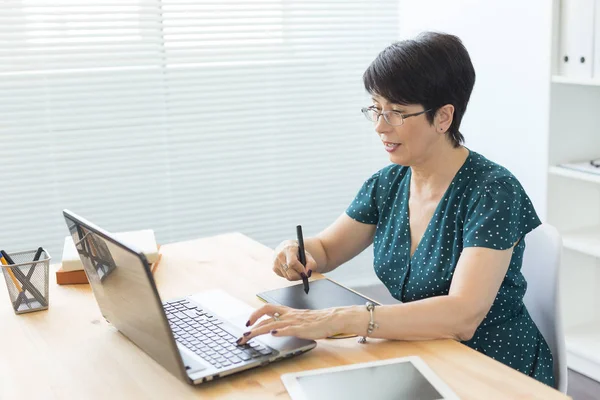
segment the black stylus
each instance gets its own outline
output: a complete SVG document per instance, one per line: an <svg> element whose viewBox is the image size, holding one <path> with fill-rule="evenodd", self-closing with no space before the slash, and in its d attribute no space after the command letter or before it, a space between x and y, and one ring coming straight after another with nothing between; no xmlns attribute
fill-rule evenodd
<svg viewBox="0 0 600 400"><path fill-rule="evenodd" d="M301 225L297 225L297 235L299 247L299 259L301 264L306 268L306 258L303 238L302 229ZM309 290L309 285L308 278L305 271L302 276L302 279L305 293L308 294Z"/></svg>

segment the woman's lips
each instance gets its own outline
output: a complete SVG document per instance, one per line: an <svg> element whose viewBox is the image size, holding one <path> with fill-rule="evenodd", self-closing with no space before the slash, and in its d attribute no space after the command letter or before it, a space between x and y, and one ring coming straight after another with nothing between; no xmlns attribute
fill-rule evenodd
<svg viewBox="0 0 600 400"><path fill-rule="evenodd" d="M390 153L394 152L400 145L399 143L388 142L384 142L383 141L385 150Z"/></svg>

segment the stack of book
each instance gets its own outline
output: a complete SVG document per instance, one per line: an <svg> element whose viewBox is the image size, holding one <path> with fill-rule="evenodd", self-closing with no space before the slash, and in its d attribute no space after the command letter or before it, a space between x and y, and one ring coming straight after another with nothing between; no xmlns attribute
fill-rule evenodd
<svg viewBox="0 0 600 400"><path fill-rule="evenodd" d="M83 284L88 282L82 263L71 236L66 236L64 243L61 267L56 272L56 277L57 283L62 285L69 284ZM129 244L140 250L146 257L149 263L153 272L160 259L159 247L156 242L155 236L153 230L140 230L140 231L116 233L114 236L125 243Z"/></svg>

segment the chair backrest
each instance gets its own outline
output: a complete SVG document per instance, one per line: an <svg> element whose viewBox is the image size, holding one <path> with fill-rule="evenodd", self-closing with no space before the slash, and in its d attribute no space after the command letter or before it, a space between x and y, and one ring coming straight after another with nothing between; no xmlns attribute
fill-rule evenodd
<svg viewBox="0 0 600 400"><path fill-rule="evenodd" d="M566 394L567 384L567 365L565 343L561 312L559 285L559 272L562 247L562 241L557 229L548 224L544 223L525 236L525 247L522 266L522 272L527 282L527 290L524 298L524 302L532 318L548 344L553 354L556 388Z"/></svg>

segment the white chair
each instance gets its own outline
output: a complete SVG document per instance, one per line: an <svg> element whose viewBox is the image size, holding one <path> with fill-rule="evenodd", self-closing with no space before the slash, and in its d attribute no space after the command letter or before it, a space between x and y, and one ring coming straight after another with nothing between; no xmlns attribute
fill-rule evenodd
<svg viewBox="0 0 600 400"><path fill-rule="evenodd" d="M562 240L556 228L548 224L544 223L525 236L526 247L524 253L522 267L522 272L527 282L527 290L524 298L524 302L532 318L546 340L553 354L556 389L564 393L567 389L567 366L565 342L560 306L559 285L559 271L562 248Z"/></svg>

